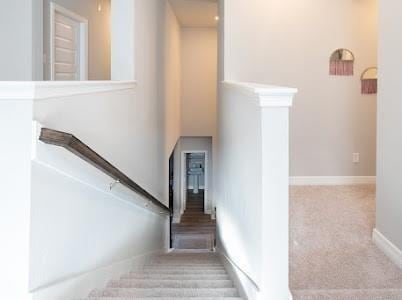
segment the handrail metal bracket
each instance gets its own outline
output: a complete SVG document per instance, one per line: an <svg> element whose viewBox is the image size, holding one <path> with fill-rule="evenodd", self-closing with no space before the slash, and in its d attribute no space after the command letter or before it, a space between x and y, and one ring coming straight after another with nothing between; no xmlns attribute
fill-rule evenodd
<svg viewBox="0 0 402 300"><path fill-rule="evenodd" d="M118 179L113 182L109 184L109 190L111 191L116 185L120 183L120 180Z"/></svg>

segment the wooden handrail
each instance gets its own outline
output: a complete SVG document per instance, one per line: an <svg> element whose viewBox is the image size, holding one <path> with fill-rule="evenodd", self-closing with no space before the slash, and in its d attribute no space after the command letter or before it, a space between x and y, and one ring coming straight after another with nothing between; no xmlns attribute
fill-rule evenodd
<svg viewBox="0 0 402 300"><path fill-rule="evenodd" d="M88 146L73 135L71 134L46 128L42 128L39 140L45 143L62 147L79 157L111 177L128 188L144 197L166 213L172 214L172 210L170 209L159 201L153 196L106 160Z"/></svg>

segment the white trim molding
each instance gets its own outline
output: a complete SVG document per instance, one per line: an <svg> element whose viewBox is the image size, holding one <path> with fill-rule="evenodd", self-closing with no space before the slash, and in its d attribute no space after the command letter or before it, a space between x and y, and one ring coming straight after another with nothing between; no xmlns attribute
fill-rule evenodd
<svg viewBox="0 0 402 300"><path fill-rule="evenodd" d="M379 249L383 251L398 267L402 269L402 251L395 245L384 236L379 230L375 228L373 231L373 241Z"/></svg>
<svg viewBox="0 0 402 300"><path fill-rule="evenodd" d="M290 185L295 186L305 186L326 185L346 185L369 184L376 184L376 176L294 176L290 178Z"/></svg>
<svg viewBox="0 0 402 300"><path fill-rule="evenodd" d="M240 92L246 92L254 95L258 102L259 106L264 107L290 107L293 105L293 101L294 97L298 91L296 88L291 88L260 84L254 83L241 82L233 81L224 81L223 84L228 86L235 87Z"/></svg>
<svg viewBox="0 0 402 300"><path fill-rule="evenodd" d="M0 82L0 100L40 100L89 94L135 89L136 85L136 81L52 81L30 82L5 82Z"/></svg>
<svg viewBox="0 0 402 300"><path fill-rule="evenodd" d="M228 272L234 283L241 297L245 299L257 299L258 295L260 291L259 285L253 280L249 274L242 269L235 263L217 246L216 251L220 256L222 261L225 268Z"/></svg>

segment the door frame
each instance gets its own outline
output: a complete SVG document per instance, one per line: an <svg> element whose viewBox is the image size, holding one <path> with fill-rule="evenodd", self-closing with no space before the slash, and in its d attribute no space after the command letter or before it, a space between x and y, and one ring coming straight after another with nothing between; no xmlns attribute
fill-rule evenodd
<svg viewBox="0 0 402 300"><path fill-rule="evenodd" d="M80 35L79 37L80 45L79 62L80 60L79 80L84 81L88 80L88 20L72 11L69 10L51 1L50 6L50 80L55 81L55 53L54 49L55 43L55 14L58 13L62 14L62 15L72 19L80 24Z"/></svg>
<svg viewBox="0 0 402 300"><path fill-rule="evenodd" d="M208 174L209 174L208 163L208 151L202 150L187 150L181 152L181 173L180 183L181 205L181 209L180 213L183 214L186 208L187 200L187 184L186 161L186 155L192 153L201 154L205 155L204 188L204 213L207 214L213 213L208 210L208 190L209 188L208 183L209 179Z"/></svg>

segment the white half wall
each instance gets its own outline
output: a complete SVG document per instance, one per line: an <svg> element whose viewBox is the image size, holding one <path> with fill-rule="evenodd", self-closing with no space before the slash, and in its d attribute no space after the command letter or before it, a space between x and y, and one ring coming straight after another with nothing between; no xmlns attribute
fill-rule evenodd
<svg viewBox="0 0 402 300"><path fill-rule="evenodd" d="M222 97L219 102L219 142L218 146L219 168L217 187L218 191L216 203L217 215L217 248L232 264L240 275L239 280L245 282L244 289L250 299L289 299L288 258L289 178L289 108L296 90L247 83L225 82L222 85Z"/></svg>
<svg viewBox="0 0 402 300"><path fill-rule="evenodd" d="M157 207L145 208L147 200L128 189L118 185L109 191L109 185L112 181L110 177L63 149L39 142L36 134L34 155L32 165L31 219L30 288L36 300L66 299L84 297L94 288L105 286L108 280L119 277L130 270L133 265L143 263L141 257L148 257L167 249L168 215L161 215Z"/></svg>

